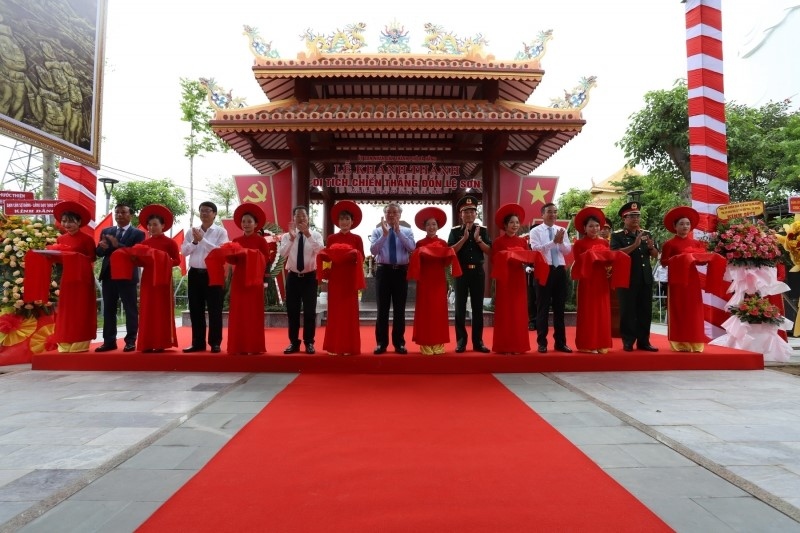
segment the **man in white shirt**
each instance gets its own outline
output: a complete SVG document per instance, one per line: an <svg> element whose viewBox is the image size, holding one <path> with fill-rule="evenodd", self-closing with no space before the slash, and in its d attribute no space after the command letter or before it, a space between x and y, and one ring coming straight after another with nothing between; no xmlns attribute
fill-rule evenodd
<svg viewBox="0 0 800 533"><path fill-rule="evenodd" d="M289 231L283 234L278 249L279 256L286 258L285 268L287 272L286 287L286 302L288 321L288 333L290 344L284 349L284 354L297 353L301 347L299 338L301 307L303 315L303 338L306 353L315 354L316 305L317 301L316 256L325 247L321 233L310 228L307 207L300 205L293 208L293 219L289 224Z"/></svg>
<svg viewBox="0 0 800 533"><path fill-rule="evenodd" d="M532 250L541 252L550 267L547 283L543 285L537 285L537 316L536 320L538 352L547 353L548 316L551 305L553 312L554 346L557 351L571 353L572 349L567 345L565 331L564 312L567 293L567 281L565 256L571 252L571 244L565 229L555 226L558 213L557 207L552 203L547 203L542 208L543 223L533 228L530 232L530 245Z"/></svg>
<svg viewBox="0 0 800 533"><path fill-rule="evenodd" d="M217 213L217 206L209 201L200 203L199 210L200 227L191 227L186 233L181 249L182 255L187 258L189 270L188 275L188 299L192 331L192 345L182 350L186 353L206 351L206 309L208 312L208 341L212 353L219 353L222 340L222 319L224 290L222 286L209 286L209 278L205 260L209 253L229 240L226 230L222 227L214 224Z"/></svg>

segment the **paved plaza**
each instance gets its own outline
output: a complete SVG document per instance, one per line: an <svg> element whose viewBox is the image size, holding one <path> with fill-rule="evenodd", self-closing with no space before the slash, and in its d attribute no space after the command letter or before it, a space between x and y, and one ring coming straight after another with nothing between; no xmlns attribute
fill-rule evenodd
<svg viewBox="0 0 800 533"><path fill-rule="evenodd" d="M211 458L241 428L295 378L295 374L30 371L29 365L0 367L0 531L47 532L131 532ZM682 532L800 532L800 377L769 369L757 371L688 371L604 373L498 374L497 378L673 528Z"/></svg>

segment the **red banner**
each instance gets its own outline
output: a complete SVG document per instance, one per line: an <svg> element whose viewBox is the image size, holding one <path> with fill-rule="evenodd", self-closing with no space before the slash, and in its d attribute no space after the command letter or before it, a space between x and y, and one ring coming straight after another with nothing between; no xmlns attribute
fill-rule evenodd
<svg viewBox="0 0 800 533"><path fill-rule="evenodd" d="M96 226L94 229L94 233L95 241L99 243L102 230L111 227L115 225L113 215L112 213L108 213Z"/></svg>
<svg viewBox="0 0 800 533"><path fill-rule="evenodd" d="M0 191L0 200L17 200L34 199L34 193L31 191Z"/></svg>
<svg viewBox="0 0 800 533"><path fill-rule="evenodd" d="M555 194L559 178L555 177L533 176L521 176L502 166L500 172L500 183L499 206L509 203L519 203L525 210L525 219L520 222L524 225L530 225L534 219L541 219L541 209L545 204L554 202Z"/></svg>
<svg viewBox="0 0 800 533"><path fill-rule="evenodd" d="M266 215L266 221L278 224L281 228L286 229L291 219L291 185L292 181L291 172L291 166L273 175L264 175L234 176L240 203L256 203L261 207ZM229 229L229 236L234 237ZM236 227L236 232L241 233Z"/></svg>

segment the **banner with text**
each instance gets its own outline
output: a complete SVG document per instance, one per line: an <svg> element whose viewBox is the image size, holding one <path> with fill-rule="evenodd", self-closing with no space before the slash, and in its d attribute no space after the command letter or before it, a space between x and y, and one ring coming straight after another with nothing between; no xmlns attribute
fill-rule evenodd
<svg viewBox="0 0 800 533"><path fill-rule="evenodd" d="M448 193L460 188L482 189L482 179L478 178L465 179L461 177L461 166L457 164L444 164L424 157L419 159L401 160L363 160L349 161L333 164L333 175L311 178L311 186L343 193L370 195L392 195L401 194L436 195Z"/></svg>

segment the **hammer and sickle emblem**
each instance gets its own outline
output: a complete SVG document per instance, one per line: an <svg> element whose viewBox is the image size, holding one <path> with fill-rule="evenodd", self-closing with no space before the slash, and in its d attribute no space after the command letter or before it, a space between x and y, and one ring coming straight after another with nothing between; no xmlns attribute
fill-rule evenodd
<svg viewBox="0 0 800 533"><path fill-rule="evenodd" d="M258 203L266 201L267 197L267 189L266 185L263 181L259 181L249 186L248 190L253 196L249 195L242 199L243 202Z"/></svg>

